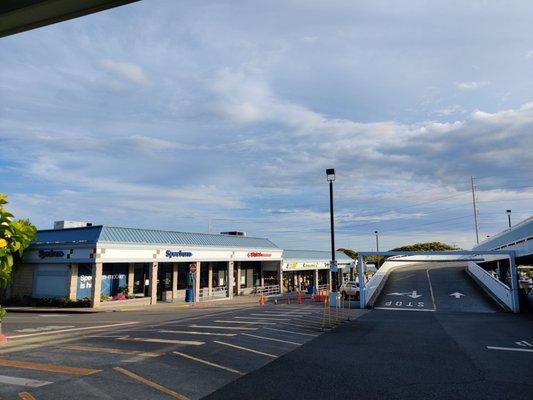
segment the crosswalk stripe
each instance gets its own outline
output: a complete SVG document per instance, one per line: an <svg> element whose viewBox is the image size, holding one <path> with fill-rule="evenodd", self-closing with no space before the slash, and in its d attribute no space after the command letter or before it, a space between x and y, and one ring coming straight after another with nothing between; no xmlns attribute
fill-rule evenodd
<svg viewBox="0 0 533 400"><path fill-rule="evenodd" d="M241 375L245 374L237 370L227 367L205 360L185 354L180 352L174 351L173 353L180 356L208 365L221 369L234 373Z"/></svg>
<svg viewBox="0 0 533 400"><path fill-rule="evenodd" d="M15 377L0 375L0 383L5 384L9 384L18 386L33 387L39 387L47 385L53 383L53 382L37 380L35 379L31 379Z"/></svg>

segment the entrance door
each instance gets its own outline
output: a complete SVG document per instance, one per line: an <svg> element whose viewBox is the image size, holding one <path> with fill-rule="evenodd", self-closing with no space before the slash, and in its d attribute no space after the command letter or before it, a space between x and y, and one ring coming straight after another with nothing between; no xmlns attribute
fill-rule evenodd
<svg viewBox="0 0 533 400"><path fill-rule="evenodd" d="M172 263L159 263L158 270L157 296L157 300L164 300L163 293L168 291L172 291L172 276L173 278Z"/></svg>

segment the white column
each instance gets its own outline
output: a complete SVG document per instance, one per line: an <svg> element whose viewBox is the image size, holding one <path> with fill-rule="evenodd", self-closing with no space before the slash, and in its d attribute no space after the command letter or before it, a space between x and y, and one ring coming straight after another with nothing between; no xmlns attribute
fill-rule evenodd
<svg viewBox="0 0 533 400"><path fill-rule="evenodd" d="M331 291L332 289L332 274L331 270L328 270L327 277L327 287L328 291Z"/></svg>
<svg viewBox="0 0 533 400"><path fill-rule="evenodd" d="M176 263L172 263L172 269L173 267L172 274L172 296L173 300L177 298L178 296L177 291L178 293L178 264Z"/></svg>
<svg viewBox="0 0 533 400"><path fill-rule="evenodd" d="M149 272L150 292L150 304L154 306L157 302L157 291L158 269L158 263L156 262L152 262L150 266Z"/></svg>
<svg viewBox="0 0 533 400"><path fill-rule="evenodd" d="M128 293L129 295L133 295L134 289L134 268L135 264L133 263L129 263L128 266L128 270L127 285Z"/></svg>
<svg viewBox="0 0 533 400"><path fill-rule="evenodd" d="M228 292L228 296L229 298L233 298L233 286L234 266L234 261L229 261L228 264L227 284Z"/></svg>
<svg viewBox="0 0 533 400"><path fill-rule="evenodd" d="M239 260L237 263L237 268L236 287L236 295L239 296L241 292L241 263Z"/></svg>
<svg viewBox="0 0 533 400"><path fill-rule="evenodd" d="M265 286L264 274L263 263L264 262L261 262L260 281L260 285L261 287Z"/></svg>
<svg viewBox="0 0 533 400"><path fill-rule="evenodd" d="M69 287L68 298L71 300L75 301L77 296L77 288L78 268L78 264L71 264L70 267Z"/></svg>
<svg viewBox="0 0 533 400"><path fill-rule="evenodd" d="M319 284L319 273L318 268L314 270L314 283L315 289L316 291Z"/></svg>
<svg viewBox="0 0 533 400"><path fill-rule="evenodd" d="M279 264L277 273L278 277L278 281L280 288L280 294L284 292L283 279L283 272L282 268L283 264L283 261L280 261Z"/></svg>
<svg viewBox="0 0 533 400"><path fill-rule="evenodd" d="M208 294L211 295L212 293L212 288L213 270L213 266L211 262L209 262L208 265Z"/></svg>
<svg viewBox="0 0 533 400"><path fill-rule="evenodd" d="M92 271L91 294L91 303L93 308L99 307L100 303L101 290L103 263L96 263L92 265Z"/></svg>

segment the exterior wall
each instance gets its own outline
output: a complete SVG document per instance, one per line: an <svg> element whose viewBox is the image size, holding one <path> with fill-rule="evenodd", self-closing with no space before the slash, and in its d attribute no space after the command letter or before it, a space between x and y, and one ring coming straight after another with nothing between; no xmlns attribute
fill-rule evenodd
<svg viewBox="0 0 533 400"><path fill-rule="evenodd" d="M11 289L10 297L19 296L32 296L33 292L33 276L35 265L31 264L21 264L16 267L13 271L11 283L10 285Z"/></svg>

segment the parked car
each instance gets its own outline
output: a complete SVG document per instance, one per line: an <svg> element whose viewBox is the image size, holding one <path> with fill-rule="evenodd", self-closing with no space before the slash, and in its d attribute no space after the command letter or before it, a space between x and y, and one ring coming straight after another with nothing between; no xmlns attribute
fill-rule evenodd
<svg viewBox="0 0 533 400"><path fill-rule="evenodd" d="M348 281L344 283L340 286L340 291L342 295L345 300L349 300L350 297L355 297L356 300L359 300L360 296L359 290L359 283L354 281Z"/></svg>

